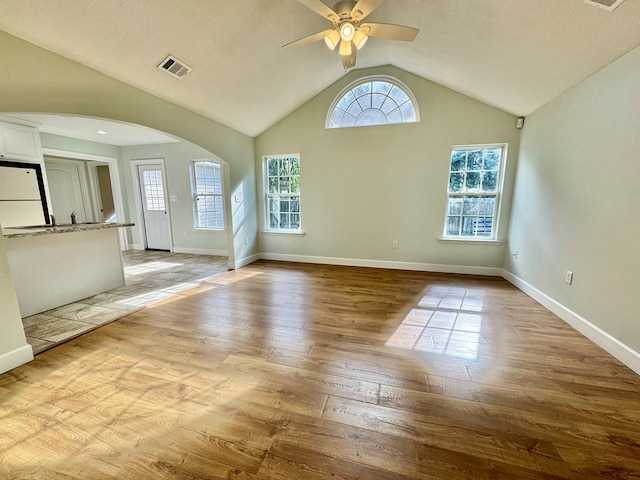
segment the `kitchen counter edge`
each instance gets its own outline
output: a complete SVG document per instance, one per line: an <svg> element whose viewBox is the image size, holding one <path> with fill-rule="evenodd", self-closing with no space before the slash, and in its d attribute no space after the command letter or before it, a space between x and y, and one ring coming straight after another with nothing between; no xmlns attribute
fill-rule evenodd
<svg viewBox="0 0 640 480"><path fill-rule="evenodd" d="M100 230L135 226L135 223L118 223L104 222L106 223L84 224L80 224L64 225L52 227L44 227L36 229L31 228L27 229L20 229L19 227L3 228L2 233L5 238L13 238L28 237L55 234L72 233L81 231Z"/></svg>

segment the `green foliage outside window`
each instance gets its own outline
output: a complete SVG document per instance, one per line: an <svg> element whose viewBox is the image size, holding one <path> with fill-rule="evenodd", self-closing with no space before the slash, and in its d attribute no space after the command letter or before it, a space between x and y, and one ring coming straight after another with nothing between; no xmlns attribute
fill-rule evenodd
<svg viewBox="0 0 640 480"><path fill-rule="evenodd" d="M476 237L493 238L495 234L495 222L501 163L505 147L500 146L485 148L454 148L451 153L448 192L448 208L445 226L445 236L456 237Z"/></svg>
<svg viewBox="0 0 640 480"><path fill-rule="evenodd" d="M267 229L274 231L300 231L300 158L292 157L268 157L266 161L266 177L267 199L266 205L267 213Z"/></svg>

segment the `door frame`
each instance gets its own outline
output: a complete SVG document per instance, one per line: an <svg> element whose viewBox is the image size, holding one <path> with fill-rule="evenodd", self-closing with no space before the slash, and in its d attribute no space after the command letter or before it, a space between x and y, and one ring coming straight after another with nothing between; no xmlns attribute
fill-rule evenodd
<svg viewBox="0 0 640 480"><path fill-rule="evenodd" d="M142 192L140 186L139 166L152 165L159 165L162 172L162 176L164 185L165 203L167 210L167 217L169 232L169 251L172 252L174 251L170 204L169 200L168 187L164 158L156 158L154 159L147 159L131 160L130 164L132 171L132 182L137 221L134 229L140 242L139 244L133 243L132 248L139 250L146 250L147 246L146 225L145 227L142 199Z"/></svg>
<svg viewBox="0 0 640 480"><path fill-rule="evenodd" d="M86 221L96 221L93 205L89 193L91 188L87 173L87 163L88 162L76 159L53 157L49 155L43 155L44 157L45 171L47 164L72 165L78 168L79 183L83 206L83 216ZM58 223L69 223L64 219L60 218Z"/></svg>
<svg viewBox="0 0 640 480"><path fill-rule="evenodd" d="M102 221L103 217L102 204L100 189L97 171L97 167L102 166L109 166L102 162L92 161L94 162L87 162L88 177L93 205L93 214L96 221ZM114 199L114 209L115 207L115 197ZM113 185L112 190L113 192Z"/></svg>
<svg viewBox="0 0 640 480"><path fill-rule="evenodd" d="M109 165L109 169L115 208L117 217L119 223L126 223L124 209L124 205L117 158L99 155L89 154L49 148L43 147L42 150L43 155L53 157L87 161L88 162L98 162ZM125 228L117 228L121 250L129 250L129 244L126 233Z"/></svg>

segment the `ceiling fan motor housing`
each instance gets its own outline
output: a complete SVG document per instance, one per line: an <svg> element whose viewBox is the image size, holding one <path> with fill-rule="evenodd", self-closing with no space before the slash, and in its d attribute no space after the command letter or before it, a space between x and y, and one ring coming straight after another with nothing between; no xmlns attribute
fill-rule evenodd
<svg viewBox="0 0 640 480"><path fill-rule="evenodd" d="M341 20L347 19L351 19L351 13L353 9L357 3L355 0L341 0L334 5L333 10L336 13L340 16Z"/></svg>

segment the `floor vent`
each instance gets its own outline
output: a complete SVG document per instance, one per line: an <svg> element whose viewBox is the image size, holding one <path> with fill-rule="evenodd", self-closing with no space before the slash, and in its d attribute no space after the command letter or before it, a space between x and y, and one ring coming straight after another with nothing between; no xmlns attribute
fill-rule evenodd
<svg viewBox="0 0 640 480"><path fill-rule="evenodd" d="M168 55L158 66L158 68L175 77L181 79L185 77L192 69L191 67L182 62L171 55Z"/></svg>
<svg viewBox="0 0 640 480"><path fill-rule="evenodd" d="M584 3L604 9L608 11L612 11L616 8L621 4L622 4L624 0L584 0Z"/></svg>

